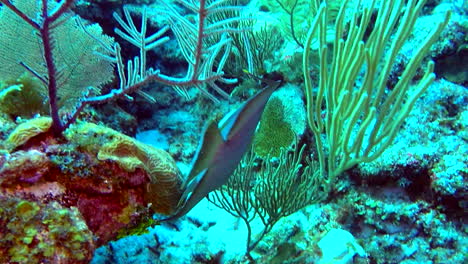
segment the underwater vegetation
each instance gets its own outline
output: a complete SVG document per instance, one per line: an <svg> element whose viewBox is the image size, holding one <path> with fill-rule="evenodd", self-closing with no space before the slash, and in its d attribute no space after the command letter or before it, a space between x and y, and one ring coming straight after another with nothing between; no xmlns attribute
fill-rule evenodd
<svg viewBox="0 0 468 264"><path fill-rule="evenodd" d="M467 11L463 1L393 0L389 1L329 0L156 0L0 0L0 263L465 263L468 259L467 211L468 133L468 92L466 86Z"/></svg>

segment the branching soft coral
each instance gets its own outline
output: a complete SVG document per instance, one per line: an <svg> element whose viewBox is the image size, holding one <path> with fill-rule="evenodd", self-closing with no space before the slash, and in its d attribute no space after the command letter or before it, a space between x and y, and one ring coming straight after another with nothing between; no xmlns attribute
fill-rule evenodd
<svg viewBox="0 0 468 264"><path fill-rule="evenodd" d="M224 0L202 0L198 1L180 0L176 1L195 15L184 16L176 10L173 3L162 1L162 10L158 13L165 15L172 31L177 39L182 53L188 64L187 74L183 77L175 77L166 75L155 69L147 68L146 52L151 49L166 42L169 37L163 36L169 27L164 27L155 33L147 35L146 28L147 20L146 11L143 9L141 28L137 29L128 9L124 8L125 20L118 16L114 15L122 30L116 28L116 33L140 49L140 55L125 63L122 58L119 44L97 35L76 16L70 14L70 9L75 0L64 0L57 4L51 1L45 0L40 1L41 5L36 11L38 15L29 12L15 1L0 0L7 7L0 10L2 14L9 9L21 23L21 27L35 30L40 38L37 42L40 47L33 66L20 58L18 63L31 73L43 81L47 89L50 114L53 120L52 129L58 135L75 122L79 114L87 105L105 103L123 97L131 99L128 94L137 91L143 86L150 82L157 82L172 86L178 91L185 95L188 87L198 87L203 94L216 102L216 96L209 92L207 87L210 87L223 97L229 96L215 83L220 82L231 83L237 80L224 78L223 67L230 52L231 42L227 32L240 32L246 29L236 27L241 20L249 19L242 15L243 7L230 5L230 1ZM53 33L64 24L73 19L77 21L80 30L97 43L99 47L96 51L86 44L81 46L101 55L97 59L116 64L120 85L107 94L98 95L92 84L83 88L87 91L94 91L94 93L73 93L80 98L74 109L64 114L59 112L60 104L59 100L60 91L64 90L64 85L61 81L64 71L69 65L62 64L57 60L59 43L65 40L56 37ZM219 14L236 14L219 19ZM35 65L42 65L43 71L37 71ZM98 71L92 71L86 78L94 76ZM35 6L31 1L30 5Z"/></svg>

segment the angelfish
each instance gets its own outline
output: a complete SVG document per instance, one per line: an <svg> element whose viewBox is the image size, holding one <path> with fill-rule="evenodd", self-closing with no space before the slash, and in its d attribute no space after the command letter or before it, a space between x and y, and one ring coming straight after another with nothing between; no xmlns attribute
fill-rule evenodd
<svg viewBox="0 0 468 264"><path fill-rule="evenodd" d="M267 102L271 95L279 86L281 82L267 81L267 87L249 99L238 108L224 116L219 122L213 121L208 124L200 143L194 159L192 168L187 178L184 190L178 203L177 209L173 215L161 221L171 220L185 215L209 193L226 183L238 165L245 152L249 149L252 142L255 131Z"/></svg>

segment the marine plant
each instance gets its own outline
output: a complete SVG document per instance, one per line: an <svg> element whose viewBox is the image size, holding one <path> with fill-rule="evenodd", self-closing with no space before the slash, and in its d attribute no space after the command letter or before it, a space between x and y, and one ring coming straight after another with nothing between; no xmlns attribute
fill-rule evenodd
<svg viewBox="0 0 468 264"><path fill-rule="evenodd" d="M417 16L426 1L408 1L396 0L376 8L377 15L375 24L371 26L370 22L374 9L374 2L369 6L356 6L349 22L345 18L348 1L344 1L336 18L334 31L335 35L331 48L332 56L327 55L329 48L327 39L330 11L325 3L319 1L315 3L319 8L307 36L303 58L303 68L309 125L314 135L318 157L318 167L311 163L302 169L297 154L288 157L283 151L278 160L278 166L262 163L255 165L255 158L253 154L245 159L229 180L227 185L210 196L210 200L233 215L239 217L246 223L248 232L246 255L251 258L250 253L264 236L281 217L291 214L306 205L323 200L336 184L336 177L357 163L373 161L392 143L399 128L415 102L433 81L433 62L429 62L424 74L413 88L410 83L429 48L437 38L449 19L449 13L421 45L407 65L395 87L386 94L387 82L395 60L403 44L409 37ZM316 92L309 71L313 41L318 42L320 73ZM266 228L253 240L250 224L256 217L260 218ZM364 71L364 79L358 79Z"/></svg>
<svg viewBox="0 0 468 264"><path fill-rule="evenodd" d="M276 37L278 33L278 29L266 23L259 29L248 30L232 36L234 51L231 56L231 59L226 63L226 71L235 76L244 75L246 70L248 72L247 76L253 75L258 76L266 75L267 71L265 65L265 61L274 56L275 51L279 48L282 43L281 39ZM252 28L257 21L249 20L244 23L247 28Z"/></svg>
<svg viewBox="0 0 468 264"><path fill-rule="evenodd" d="M424 74L413 88L411 83L431 45L435 42L448 21L451 14L449 12L414 53L392 89L388 90L387 83L394 64L403 44L409 38L418 16L426 1L409 0L411 1L395 0L389 1L377 8L373 0L369 5L356 3L350 21L345 19L348 1L344 1L336 18L334 41L329 49L327 41L327 29L329 13L328 6L323 2L316 0L316 5L320 7L307 36L303 58L303 71L307 104L308 123L314 135L323 183L329 190L334 186L336 177L346 170L357 164L374 160L393 142L399 129L418 98L424 93L435 78L433 71L434 65L432 61L428 61ZM318 83L314 85L309 72L313 41L317 42L320 66ZM371 24L374 9L376 13L375 23ZM315 93L313 87L318 87Z"/></svg>
<svg viewBox="0 0 468 264"><path fill-rule="evenodd" d="M302 168L300 164L303 148L292 156L281 154L277 166L265 163L256 168L252 156L239 167L222 190L214 193L215 200L229 212L242 218L248 226L247 255L251 251L280 218L289 215L306 205L323 199L334 184L337 176L352 166L375 159L392 143L398 129L411 109L415 101L427 88L434 78L432 73L433 63L428 63L426 71L414 89L409 85L423 59L424 55L448 21L448 17L435 29L410 61L393 89L388 92L386 84L396 57L404 41L408 38L417 17L425 2L410 0L405 6L405 1L394 0L378 8L357 6L350 21L345 20L348 0L341 7L335 22L335 38L331 45L332 57L328 57L329 46L326 36L330 13L329 7L316 1L319 8L306 39L303 66L309 123L315 138L320 168L317 172L312 165ZM107 55L103 54L106 58L116 64L120 82L119 87L104 95L95 95L81 98L76 109L65 118L60 117L56 93L61 87L56 83L60 76L54 61L54 47L51 42L52 32L60 23L74 1L64 0L55 6L51 1L42 0L41 19L36 21L7 0L0 0L4 4L36 30L41 38L47 72L45 78L35 70L27 66L22 66L42 80L48 88L50 109L53 120L52 127L59 135L75 121L80 111L87 105L107 102L125 96L149 82L157 82L172 85L184 95L188 86L197 86L208 98L216 99L207 86L223 96L227 95L215 82L230 82L234 80L224 79L222 70L229 52L230 40L226 32L243 30L231 26L230 21L212 21L204 23L209 15L230 8L222 6L223 0L205 1L177 1L199 15L195 19L182 16L171 4L164 4L168 14L167 19L181 47L183 55L190 65L185 77L171 77L147 67L146 51L166 42L168 37L161 37L170 27L165 27L150 36L146 34L147 14L143 11L141 28L137 30L129 9L124 10L124 18L114 15L123 30L117 30L117 34L140 49L140 55L125 64L122 59L119 44L101 43ZM309 72L312 43L317 39L320 64L320 78L315 92ZM196 185L188 184L184 187L195 188L199 186L208 170L217 165L215 172L223 171L224 162L220 164L201 156L201 162L209 162L208 167L198 167L190 177ZM257 214L265 226L265 230L254 239L249 226L250 222ZM207 46L205 35L220 34L219 42ZM375 26L370 23L374 8L377 12ZM180 213L182 214L194 207L192 202ZM359 77L362 72L366 73L361 81ZM237 16L233 21L243 20ZM209 154L216 156L214 151Z"/></svg>
<svg viewBox="0 0 468 264"><path fill-rule="evenodd" d="M224 78L223 68L231 49L231 40L227 32L240 32L245 29L233 26L245 19L241 15L225 20L216 20L215 15L233 10L243 10L238 6L232 6L221 0L209 0L193 1L181 0L175 1L190 10L195 16L185 16L173 6L172 2L162 1L162 9L158 13L166 17L168 25L151 34L147 34L147 14L145 8L142 13L141 26L138 30L129 10L124 7L124 19L114 13L114 17L122 28L115 32L140 50L140 55L125 63L122 58L120 45L96 32L76 16L72 14L70 9L75 1L71 0L54 1L44 0L36 7L36 1L16 1L0 0L6 6L1 9L0 15L12 17L16 14L16 19L3 22L3 27L27 28L37 33L37 39L26 36L20 41L39 43L40 49L33 59L22 57L8 57L8 49L15 49L4 45L0 59L3 64L6 60L20 65L27 71L41 80L46 88L50 114L53 120L52 130L56 135L60 134L74 122L85 106L104 103L123 97L130 98L129 94L138 90L147 83L156 82L171 86L185 96L189 87L198 87L202 93L214 101L219 99L209 91L209 87L221 96L228 97L227 93L220 88L217 83L234 83L235 79ZM71 30L63 28L70 23L72 29L88 35L87 40L94 41L94 45L98 44L95 51L90 45L83 44L79 47L101 55L94 59L110 65L116 64L120 86L101 96L98 88L90 84L84 87L78 84L80 93L70 93L79 97L69 112L60 113L60 91L64 89L64 84L74 74L63 74L69 65L81 65L74 62L64 64L57 60L60 51L57 47L64 39L56 35ZM170 28L175 35L183 56L189 65L184 77L168 76L148 66L146 54L149 50L161 45L170 39L164 35ZM94 76L98 71L91 71L86 78ZM215 36L219 37L216 43L209 42ZM9 40L15 36L9 35L5 40ZM69 59L75 59L72 55Z"/></svg>
<svg viewBox="0 0 468 264"><path fill-rule="evenodd" d="M111 129L77 120L80 113L87 105L103 103L123 97L132 99L129 95L152 81L172 86L183 95L187 95L188 87L196 87L206 96L214 101L218 100L213 91L224 97L230 96L218 86L219 82L233 83L237 80L224 78L223 67L230 52L231 39L227 33L240 32L244 29L231 25L245 19L239 16L224 20L216 20L214 15L231 10L242 10L242 7L234 6L223 0L175 1L187 8L192 14L184 15L170 2L163 2L159 14L165 16L168 25L151 34L147 34L147 10L142 10L141 27L137 28L129 8L123 8L123 17L113 14L120 27L115 33L140 49L139 55L128 62L123 61L119 44L102 34L98 25L90 25L71 13L73 0L52 1L48 0L9 1L0 0L3 5L0 10L1 33L9 26L35 32L14 41L35 42L31 58L25 53L20 55L16 52L6 53L16 47L4 44L0 48L0 64L5 61L38 79L43 86L51 117L36 118L24 123L11 133L7 141L7 153L0 157L0 187L8 193L7 199L27 196L32 202L47 204L57 202L64 207L76 207L86 224L86 228L96 237L94 245L100 245L116 237L124 229L137 226L142 217L147 220L149 213L159 212L179 217L189 210L212 189L224 183L224 178L229 177L250 142L267 100L280 83L274 83L233 112L220 122L212 122L205 136L216 141L208 141L203 147L219 155L206 157L204 153L200 154L194 175L189 175L181 197L181 175L171 156L163 150L155 149ZM183 57L187 60L188 68L184 77L169 76L148 66L147 54L149 50L166 42L170 38L162 36L171 28L178 41ZM67 83L71 79L88 77L81 74L77 74L78 70L88 70L89 80L97 77L92 74L100 68L84 65L81 60L75 61L66 48L72 44L63 43L70 36L89 41L94 44L79 46L78 58L91 63L104 63L106 70L116 66L119 86L106 94L101 94L98 88L89 83L84 87L75 82ZM34 251L34 245L22 247L26 252ZM7 252L3 256L9 261L15 257ZM89 260L91 254L82 255L83 262ZM215 36L220 36L217 42L209 42ZM51 257L48 253L42 257L44 261ZM74 33L67 37L62 34L70 31ZM103 84L107 79L103 78L96 86ZM220 163L218 157L227 157ZM79 251L79 245L70 245ZM8 35L7 42L15 36ZM59 43L68 46L62 49ZM65 56L67 61L60 60Z"/></svg>
<svg viewBox="0 0 468 264"><path fill-rule="evenodd" d="M299 150L297 144L292 152L282 149L276 163L270 162L269 154L263 161L257 162L257 158L253 149L245 156L225 186L209 195L208 199L214 204L234 216L243 220L247 227L246 256L252 260L251 253L262 239L268 234L279 220L295 212L308 205L321 200L323 192L320 182L320 176L315 164L311 159L307 158L305 167L301 164L306 145L302 145ZM258 217L264 226L259 234L253 234L252 229L252 221Z"/></svg>
<svg viewBox="0 0 468 264"><path fill-rule="evenodd" d="M298 26L298 24L307 23L308 19L310 16L309 11L307 7L309 4L307 0L276 0L272 1L267 1L266 4L274 10L280 10L286 14L281 17L282 24L288 25L285 27L290 36L298 46L303 47L303 42L304 34L303 30L299 29L303 27Z"/></svg>
<svg viewBox="0 0 468 264"><path fill-rule="evenodd" d="M0 61L5 67L0 68L0 77L6 82L17 79L26 72L30 76L40 82L38 91L41 101L47 103L48 113L54 121L52 127L54 132L58 134L64 129L63 122L64 116L71 112L86 94L95 95L99 93L101 85L108 83L113 78L113 66L111 62L95 55L94 52L107 52L101 48L99 42L113 44L113 39L102 34L102 30L98 24L92 24L80 26L80 18L69 12L74 1L69 0L58 3L54 1L10 1L2 0L3 6L0 10L0 32L2 32L0 55ZM24 87L20 95L32 93L32 89L37 87ZM89 37L86 32L92 33L95 39ZM25 88L31 88L27 92ZM32 99L28 98L27 102Z"/></svg>

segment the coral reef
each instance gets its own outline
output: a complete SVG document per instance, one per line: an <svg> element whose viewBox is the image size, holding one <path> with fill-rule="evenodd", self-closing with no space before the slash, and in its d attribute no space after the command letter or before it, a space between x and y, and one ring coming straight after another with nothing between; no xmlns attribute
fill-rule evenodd
<svg viewBox="0 0 468 264"><path fill-rule="evenodd" d="M57 263L73 264L76 263L88 263L96 247L92 233L88 228L83 218L77 209L73 207L68 208L63 206L56 202L44 203L31 201L14 197L10 195L6 195L0 194L0 203L1 207L0 212L0 261L3 263L43 263L47 259Z"/></svg>
<svg viewBox="0 0 468 264"><path fill-rule="evenodd" d="M7 229L0 234L9 234L5 243L2 247L0 259L21 263L29 263L25 260L30 255L42 261L57 259L68 259L66 263L87 263L92 256L94 248L107 242L149 220L154 212L171 213L180 195L181 176L171 157L165 152L138 142L131 138L111 129L84 122L75 125L66 131L64 139L55 137L50 133L50 118L37 118L21 124L10 135L6 141L9 152L2 153L0 160L0 203L4 204L0 220L7 223ZM54 246L45 250L42 245L50 242ZM23 212L27 217L10 217ZM18 226L27 227L32 229L19 229ZM57 217L62 220L54 222Z"/></svg>
<svg viewBox="0 0 468 264"><path fill-rule="evenodd" d="M146 70L153 68L180 81L191 62L177 43L195 34L173 29L157 34L167 24L160 8L163 1L145 0L77 0L53 26L51 32L56 73L47 76L39 30L35 32L2 4L0 15L0 31L12 52L7 52L9 66L0 70L0 263L79 263L106 264L150 263L301 264L308 263L401 264L432 263L437 264L468 263L467 194L468 154L467 26L467 8L464 0L427 0L408 39L397 56L388 76L381 80L383 98L388 97L429 33L440 23L448 10L453 13L448 24L423 61L434 60L436 79L416 102L395 138L381 156L370 162L361 162L337 175L327 199L281 218L268 233L262 233L265 219L252 214L248 228L237 218L204 199L185 216L170 223L159 223L152 215L173 213L183 188L183 172L189 171L206 121L227 112L261 89L260 79L283 80L282 88L272 97L256 134L256 154L251 171L260 173L259 159L278 153L296 142L307 146L299 158L296 177L285 181L295 187L287 191L297 191L308 161L319 158L314 138L306 127L306 112L303 99L304 71L317 83L320 72L318 40L311 44L310 67L303 69L303 40L322 0L291 0L219 1L253 8L259 20L246 21L249 28L266 30L261 34L237 36L244 46L242 50L228 37L222 46L233 51L222 69L223 62L212 57L204 70L224 71L226 77L239 79L238 85L218 83L220 90L232 96L215 103L197 94L215 91L204 84L191 89L192 84L182 87L186 98L166 83L143 82L140 89L157 100L150 105L142 94L124 93L115 101L103 106L89 104L73 119L70 111L88 98L95 100L99 89L87 89L92 84L111 97L146 76ZM342 36L335 35L335 23L339 6L346 1L350 7L359 0L326 0L329 11L324 39L328 48L327 59L333 60L334 52L331 44L335 38L350 37L352 17L359 9L348 8L344 16ZM49 101L45 87L54 74L57 79L62 121L73 120L72 125L58 135L51 132L51 119L47 117ZM122 56L118 79L108 60L93 56L103 48L74 24L78 20L111 46L112 39L104 36L103 32L120 42L122 50L111 54ZM149 49L125 42L114 32L115 28L125 29L112 18L114 10L137 35L146 25L148 39L169 40L162 45ZM182 25L197 28L198 14L186 9L180 1L167 0L181 18L169 23L174 29ZM368 41L380 8L386 1L359 1L365 6L375 2L361 43ZM207 30L199 40L205 44L198 56L214 54L210 47L220 39L204 37L218 33ZM254 56L262 59L251 72L249 63L240 64L232 56L247 56L249 44ZM21 0L1 0L30 11L31 20L38 22L43 17ZM369 63L360 68L348 94L358 91ZM246 187L274 185L266 177L242 182ZM245 243L250 232L253 239L262 238L247 259ZM332 110L320 105L316 110L317 118L326 120ZM17 61L30 66L43 81L22 74L28 70ZM423 66L408 83L413 85L422 78ZM255 46L269 44L261 36L274 37L271 49ZM70 16L70 10L98 25ZM204 25L215 26L224 23L215 18ZM383 49L383 61L392 49L390 44ZM342 132L333 136L333 143L342 140ZM317 96L319 89L315 86L310 89L312 96ZM49 1L54 5L71 1ZM356 19L360 23L365 16L361 13ZM401 9L393 15L399 15L409 9ZM421 1L394 1L403 4ZM339 54L344 62L349 54ZM130 37L137 45L141 39ZM267 52L263 58L254 53ZM323 132L315 138L330 136ZM393 31L389 39L398 39ZM337 124L350 122L343 118ZM275 165L279 160L265 161Z"/></svg>
<svg viewBox="0 0 468 264"><path fill-rule="evenodd" d="M109 128L89 123L83 123L72 127L72 128L65 132L65 136L71 144L76 144L78 148L81 148L94 155L101 161L113 161L126 171L130 173L134 172L138 175L141 169L148 175L150 181L147 185L146 198L150 203L155 212L168 214L172 213L176 205L181 194L182 179L173 159L168 153L164 151L139 142L134 139ZM139 179L138 177L130 180L136 185L149 180L147 179ZM101 146L96 149L97 144Z"/></svg>
<svg viewBox="0 0 468 264"><path fill-rule="evenodd" d="M318 263L324 252L319 243L330 231L338 228L348 231L365 252L365 257L355 255L350 263L360 264L395 263L413 264L418 263L467 263L468 234L466 228L466 161L467 89L442 79L437 79L416 103L393 143L379 158L369 163L361 163L340 175L328 199L321 203L309 206L298 212L280 220L258 245L252 253L254 263ZM163 263L208 263L221 254L221 263L250 263L243 255L247 230L237 219L206 203L202 203L191 211L187 216L171 225L161 225L150 229L150 233L118 240L98 249L92 263L97 264L109 262L120 263L150 262L156 258ZM460 43L461 31L452 25L460 22L459 16L454 16L442 38L432 49L434 58ZM415 33L393 71L401 71L410 56L407 56L422 39ZM199 128L191 125L197 121L183 122L189 118L181 118L179 126L171 118L171 130L179 130L178 135L191 134ZM426 33L435 20L440 20L441 10L434 13L427 11L427 17L417 23L416 33L420 30ZM260 232L262 225L258 218L252 221L252 233ZM279 67L281 59L295 59L290 57L276 56L273 64ZM287 82L294 80L294 76L285 69ZM157 122L159 131L170 130ZM307 142L311 140L306 132L302 140ZM292 63L291 69L297 71L301 70ZM340 263L338 258L330 263ZM197 108L195 112L199 115L201 110ZM129 241L135 242L129 247ZM164 117L156 117L158 121Z"/></svg>
<svg viewBox="0 0 468 264"><path fill-rule="evenodd" d="M24 144L32 138L49 130L53 121L48 117L38 117L40 118L35 118L28 121L20 124L11 132L7 138L4 143L11 152L18 147Z"/></svg>

